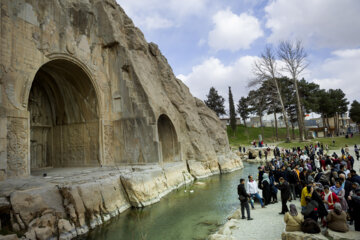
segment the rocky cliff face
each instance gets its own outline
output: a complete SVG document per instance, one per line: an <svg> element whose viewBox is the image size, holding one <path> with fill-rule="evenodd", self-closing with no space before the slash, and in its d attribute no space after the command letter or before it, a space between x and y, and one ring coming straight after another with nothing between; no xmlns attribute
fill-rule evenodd
<svg viewBox="0 0 360 240"><path fill-rule="evenodd" d="M98 1L92 0L37 1L33 0L14 1L1 1L1 23L0 102L0 123L3 130L0 139L0 179L29 175L33 168L53 167L109 166L113 165L158 163L180 161L198 161L204 168L203 175L219 172L224 160L235 157L230 152L226 132L217 116L200 100L193 97L186 86L174 76L173 71L155 43L147 43L141 31L136 27L115 0ZM200 164L190 164L190 168Z"/></svg>
<svg viewBox="0 0 360 240"><path fill-rule="evenodd" d="M29 239L47 239L55 236L61 239L68 239L88 231L131 206L142 207L159 201L161 197L185 183L214 174L229 172L243 167L239 157L230 151L226 132L217 116L200 100L193 97L187 87L175 77L170 66L155 43L147 43L142 33L114 0L16 0L2 0L0 15L1 47L0 60L0 213L15 231L23 231ZM24 180L32 171L43 168L94 167L99 171L93 172L87 177L76 179L56 180L44 183L31 177L32 184Z"/></svg>

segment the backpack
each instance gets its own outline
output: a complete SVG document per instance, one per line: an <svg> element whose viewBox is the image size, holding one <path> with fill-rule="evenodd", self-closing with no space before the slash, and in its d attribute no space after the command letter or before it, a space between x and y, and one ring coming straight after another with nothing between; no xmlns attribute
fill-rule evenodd
<svg viewBox="0 0 360 240"><path fill-rule="evenodd" d="M317 222L310 218L306 218L302 224L301 226L301 230L305 233L316 234L321 232L321 230Z"/></svg>

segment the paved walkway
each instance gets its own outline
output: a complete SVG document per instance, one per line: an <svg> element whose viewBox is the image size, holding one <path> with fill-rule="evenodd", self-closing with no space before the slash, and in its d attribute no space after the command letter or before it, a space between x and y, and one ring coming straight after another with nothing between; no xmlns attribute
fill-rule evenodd
<svg viewBox="0 0 360 240"><path fill-rule="evenodd" d="M285 230L284 215L277 214L281 211L281 201L275 204L271 204L262 209L259 204L255 204L255 210L251 210L251 217L255 219L251 221L239 219L233 219L226 223L223 227L219 229L219 233L222 234L233 237L233 239L239 239L254 240L263 239L274 240L281 239L281 233ZM360 161L355 160L354 169L360 174ZM297 207L300 213L300 202L298 198L296 201L292 201ZM353 149L353 146L351 147L350 155L355 156ZM280 190L278 194L278 198L280 201ZM353 224L349 229L354 230ZM214 237L209 239L222 239ZM334 152L340 153L340 150ZM288 201L288 205L290 204ZM360 233L359 238L360 240Z"/></svg>

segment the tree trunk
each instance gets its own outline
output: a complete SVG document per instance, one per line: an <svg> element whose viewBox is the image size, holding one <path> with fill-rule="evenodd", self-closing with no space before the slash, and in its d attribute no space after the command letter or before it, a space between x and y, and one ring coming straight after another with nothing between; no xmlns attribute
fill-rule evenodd
<svg viewBox="0 0 360 240"><path fill-rule="evenodd" d="M278 129L277 118L275 110L274 112L275 126L275 133L276 139L278 142Z"/></svg>
<svg viewBox="0 0 360 240"><path fill-rule="evenodd" d="M244 118L243 120L245 128L247 127L246 122L246 120Z"/></svg>
<svg viewBox="0 0 360 240"><path fill-rule="evenodd" d="M300 137L300 141L305 141L303 132L304 128L303 119L302 106L299 93L298 88L297 80L295 76L293 76L294 85L296 93L297 105L298 111L298 121Z"/></svg>
<svg viewBox="0 0 360 240"><path fill-rule="evenodd" d="M290 142L290 131L288 123L287 118L285 107L282 99L281 92L279 87L278 82L276 78L273 78L276 88L279 99L281 106L283 118L286 128L286 142Z"/></svg>
<svg viewBox="0 0 360 240"><path fill-rule="evenodd" d="M261 127L262 139L264 138L264 131L262 121L262 117L260 114L259 118L260 116L260 123Z"/></svg>
<svg viewBox="0 0 360 240"><path fill-rule="evenodd" d="M304 137L306 141L308 139L307 134L307 130L305 124L305 115L303 110L302 112L303 114L302 115L303 129Z"/></svg>
<svg viewBox="0 0 360 240"><path fill-rule="evenodd" d="M295 140L295 128L294 123L295 122L291 121L292 133L292 139Z"/></svg>
<svg viewBox="0 0 360 240"><path fill-rule="evenodd" d="M331 132L330 130L329 117L326 118L328 127L328 132ZM331 137L333 134L331 133Z"/></svg>

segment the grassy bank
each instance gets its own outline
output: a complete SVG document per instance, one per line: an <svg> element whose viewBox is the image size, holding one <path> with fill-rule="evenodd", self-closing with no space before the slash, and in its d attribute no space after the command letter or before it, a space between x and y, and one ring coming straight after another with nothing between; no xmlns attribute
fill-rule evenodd
<svg viewBox="0 0 360 240"><path fill-rule="evenodd" d="M296 147L298 146L303 147L306 145L310 145L311 143L315 143L319 142L325 145L326 143L329 147L329 149L339 149L346 146L347 144L351 149L356 143L359 147L360 143L360 135L355 135L353 136L355 137L346 139L344 136L331 138L332 137L326 138L320 138L309 140L305 142L294 141L290 143L279 143L278 146L288 148ZM333 144L333 139L335 142L335 144Z"/></svg>
<svg viewBox="0 0 360 240"><path fill-rule="evenodd" d="M299 140L293 140L289 143L285 143L286 135L286 128L278 128L278 134L279 138L276 141L275 134L275 128L269 127L264 127L264 135L263 137L264 143L277 145L281 147L290 148L299 146L303 147L312 143L314 144L318 142L329 145L329 149L339 149L347 145L352 148L356 144L360 145L360 135L356 135L352 138L346 139L344 136L331 138L320 138L308 140L304 142L299 142ZM252 128L250 127L246 128L242 125L237 127L235 134L228 125L227 130L230 145L234 147L238 147L240 145L250 145L253 140L258 141L259 137L258 137L261 133L261 128ZM295 133L296 138L298 138L300 133L296 129ZM333 144L333 140L335 140L335 144Z"/></svg>
<svg viewBox="0 0 360 240"><path fill-rule="evenodd" d="M227 127L227 131L229 139L230 145L234 146L245 145L250 145L253 140L259 141L259 136L261 133L261 128L244 127L243 125L237 127L235 135L230 126ZM276 141L275 134L275 128L269 127L264 127L264 135L263 137L264 143L271 143L280 141L284 141L286 138L286 129L284 128L279 128L278 131L278 135L279 139L277 140ZM299 134L298 130L295 130L295 136L298 138Z"/></svg>

